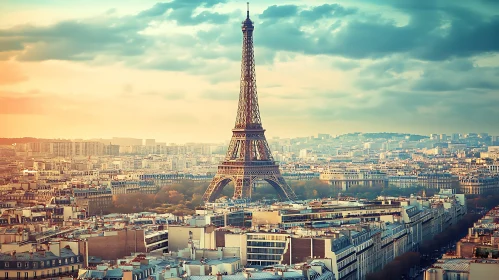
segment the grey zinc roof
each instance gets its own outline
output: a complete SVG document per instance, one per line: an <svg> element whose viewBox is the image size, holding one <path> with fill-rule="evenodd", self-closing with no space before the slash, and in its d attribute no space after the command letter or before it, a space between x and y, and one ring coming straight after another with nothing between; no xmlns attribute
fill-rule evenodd
<svg viewBox="0 0 499 280"><path fill-rule="evenodd" d="M123 270L121 269L109 269L111 270L107 270L106 276L107 278L114 277L122 277L123 275Z"/></svg>
<svg viewBox="0 0 499 280"><path fill-rule="evenodd" d="M439 267L445 270L458 271L469 271L470 269L470 260L462 259L449 259L442 263L437 263L432 266L437 267Z"/></svg>
<svg viewBox="0 0 499 280"><path fill-rule="evenodd" d="M296 271L288 271L284 272L282 276L273 274L272 272L266 272L256 271L254 272L250 272L251 276L250 280L251 279L269 279L267 280L288 279L292 278L294 279L299 278L303 278L302 274ZM243 274L239 273L234 275L222 275L222 280L246 280L246 278ZM217 276L190 276L190 280L215 280Z"/></svg>
<svg viewBox="0 0 499 280"><path fill-rule="evenodd" d="M58 257L51 252L50 251L46 251L44 256L42 252L34 252L32 256L29 252L18 253L14 255L8 254L0 254L0 260L3 261L35 261L48 260L57 259ZM70 255L68 254L67 256L74 256L74 254ZM60 254L62 255L61 256L65 257L65 255Z"/></svg>

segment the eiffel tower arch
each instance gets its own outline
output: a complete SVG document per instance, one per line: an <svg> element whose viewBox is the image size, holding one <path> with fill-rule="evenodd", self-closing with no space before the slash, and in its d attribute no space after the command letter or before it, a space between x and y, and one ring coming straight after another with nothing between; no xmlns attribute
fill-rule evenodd
<svg viewBox="0 0 499 280"><path fill-rule="evenodd" d="M250 20L248 8L246 20L242 24L243 41L239 100L236 121L231 140L224 160L218 167L217 173L210 184L203 197L205 202L211 202L218 196L226 185L232 181L234 185L234 193L233 198L251 198L252 186L254 182L262 180L268 182L276 191L282 200L295 200L296 196L280 173L279 166L274 160L265 136L260 116L256 84L253 38L254 23Z"/></svg>

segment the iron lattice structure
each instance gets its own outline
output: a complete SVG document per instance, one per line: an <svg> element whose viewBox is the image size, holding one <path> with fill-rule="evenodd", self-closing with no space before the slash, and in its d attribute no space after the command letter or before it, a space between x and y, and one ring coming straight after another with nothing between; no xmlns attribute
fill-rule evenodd
<svg viewBox="0 0 499 280"><path fill-rule="evenodd" d="M231 180L234 184L234 199L251 198L252 187L254 182L262 180L273 186L282 200L293 200L297 197L281 175L278 164L274 161L264 134L265 131L262 126L259 110L255 73L255 66L253 42L253 34L254 28L253 23L250 19L248 10L246 19L242 24L243 39L241 68L240 91L237 115L232 137L224 160L218 167L217 173L210 184L203 197L205 202L211 202L220 194L222 190Z"/></svg>

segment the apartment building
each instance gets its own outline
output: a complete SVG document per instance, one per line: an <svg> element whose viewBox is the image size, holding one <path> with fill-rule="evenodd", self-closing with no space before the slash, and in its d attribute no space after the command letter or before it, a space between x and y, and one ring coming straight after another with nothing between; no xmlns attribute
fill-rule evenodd
<svg viewBox="0 0 499 280"><path fill-rule="evenodd" d="M113 195L124 194L136 193L157 194L158 188L153 181L147 180L114 180L109 182L109 186Z"/></svg>
<svg viewBox="0 0 499 280"><path fill-rule="evenodd" d="M35 250L31 250L26 252L21 252L13 251L0 254L0 279L34 279L38 278L43 279L53 277L70 276L75 275L84 264L84 260L85 256L78 242L58 242L56 243L50 243L45 246L41 246Z"/></svg>
<svg viewBox="0 0 499 280"><path fill-rule="evenodd" d="M425 188L440 189L457 189L459 186L459 177L455 175L448 173L420 173L417 177L417 185Z"/></svg>
<svg viewBox="0 0 499 280"><path fill-rule="evenodd" d="M475 172L475 173L466 174L460 178L460 187L461 191L465 194L483 194L494 193L499 191L499 175L497 174L491 175L493 174L487 174Z"/></svg>
<svg viewBox="0 0 499 280"><path fill-rule="evenodd" d="M373 186L388 186L388 181L386 173L376 170L346 170L338 169L336 170L327 170L320 173L319 179L326 182L335 188L345 191L351 187L358 186L370 187Z"/></svg>
<svg viewBox="0 0 499 280"><path fill-rule="evenodd" d="M111 188L101 187L89 187L91 188L73 189L73 196L75 197L75 201L78 206L86 210L86 213L90 216L94 215L98 215L110 208L112 205L113 194Z"/></svg>

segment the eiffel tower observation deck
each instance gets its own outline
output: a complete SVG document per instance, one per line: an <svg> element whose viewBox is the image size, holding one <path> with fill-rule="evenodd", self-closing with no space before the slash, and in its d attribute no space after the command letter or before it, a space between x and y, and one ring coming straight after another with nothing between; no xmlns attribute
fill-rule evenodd
<svg viewBox="0 0 499 280"><path fill-rule="evenodd" d="M232 137L224 160L218 167L217 173L211 182L203 197L205 202L211 202L218 197L225 186L232 181L234 185L234 199L251 198L252 186L256 181L266 181L275 189L281 200L295 200L296 196L293 191L285 181L280 172L278 164L273 159L269 146L265 137L260 115L258 101L256 82L253 37L254 26L249 16L249 5L248 3L247 17L242 23L243 42L241 68L240 89L237 115Z"/></svg>

